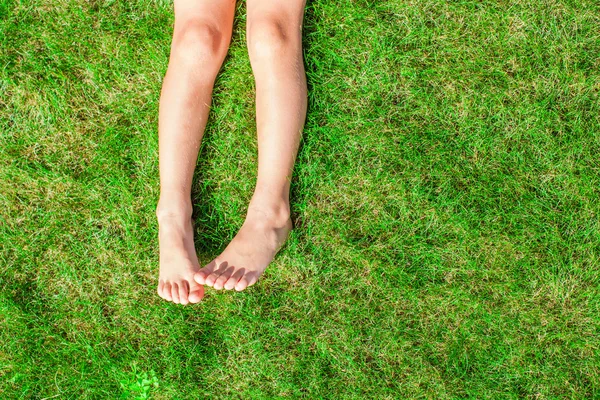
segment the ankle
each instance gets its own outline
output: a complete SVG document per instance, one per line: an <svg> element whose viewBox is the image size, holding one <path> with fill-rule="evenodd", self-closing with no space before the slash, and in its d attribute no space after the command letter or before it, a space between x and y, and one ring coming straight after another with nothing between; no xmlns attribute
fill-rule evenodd
<svg viewBox="0 0 600 400"><path fill-rule="evenodd" d="M249 205L247 218L256 218L274 225L282 227L287 225L290 219L290 207L288 202L284 200L264 199L254 196Z"/></svg>
<svg viewBox="0 0 600 400"><path fill-rule="evenodd" d="M191 201L176 200L174 201L172 200L160 199L157 206L156 211L156 216L159 223L162 221L173 220L186 221L191 219L192 215L192 208Z"/></svg>

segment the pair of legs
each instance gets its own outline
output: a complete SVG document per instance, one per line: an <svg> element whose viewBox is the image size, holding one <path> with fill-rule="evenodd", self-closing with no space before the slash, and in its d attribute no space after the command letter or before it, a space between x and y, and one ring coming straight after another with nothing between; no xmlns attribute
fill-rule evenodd
<svg viewBox="0 0 600 400"><path fill-rule="evenodd" d="M238 233L222 254L203 267L199 265L194 245L192 224L191 185L200 145L209 111L214 81L225 57L231 37L235 0L175 0L175 24L169 64L162 88L159 111L159 137L160 197L157 209L160 250L160 270L158 294L166 300L183 304L199 302L204 294L203 285L228 289L242 290L256 282L285 240L291 228L289 199L290 181L306 113L306 81L302 57L301 32L305 0L247 0L247 41L250 60L256 84L256 117L258 136L258 179L245 221Z"/></svg>

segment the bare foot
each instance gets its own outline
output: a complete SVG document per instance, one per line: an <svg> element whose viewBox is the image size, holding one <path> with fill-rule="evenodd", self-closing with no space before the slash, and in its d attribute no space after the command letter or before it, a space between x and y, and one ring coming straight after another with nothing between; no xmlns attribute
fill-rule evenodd
<svg viewBox="0 0 600 400"><path fill-rule="evenodd" d="M203 287L194 281L193 276L200 268L195 250L193 238L193 228L191 218L172 215L159 217L160 272L159 276L158 293L163 299L180 304L196 303L200 301L205 293Z"/></svg>
<svg viewBox="0 0 600 400"><path fill-rule="evenodd" d="M280 212L269 209L251 206L243 226L221 255L216 258L195 274L194 278L197 283L213 287L218 290L223 289L240 291L255 283L273 259L275 255L287 238L292 226L288 211ZM289 207L283 207L286 211Z"/></svg>

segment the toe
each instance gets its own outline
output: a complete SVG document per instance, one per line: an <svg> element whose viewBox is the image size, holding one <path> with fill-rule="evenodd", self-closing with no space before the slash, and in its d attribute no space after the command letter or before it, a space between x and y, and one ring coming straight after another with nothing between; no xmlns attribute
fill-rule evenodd
<svg viewBox="0 0 600 400"><path fill-rule="evenodd" d="M200 270L194 276L194 278L195 282L202 285L205 284L206 277L208 276L207 272Z"/></svg>
<svg viewBox="0 0 600 400"><path fill-rule="evenodd" d="M162 293L164 299L168 301L172 301L171 290L171 285L168 281L163 284L163 288Z"/></svg>
<svg viewBox="0 0 600 400"><path fill-rule="evenodd" d="M236 283L235 288L236 291L241 291L245 289L248 285L248 281L246 276L244 276Z"/></svg>
<svg viewBox="0 0 600 400"><path fill-rule="evenodd" d="M213 286L219 277L227 268L227 263L225 262L221 264L221 265L217 270L208 275L205 281L205 285L212 286Z"/></svg>
<svg viewBox="0 0 600 400"><path fill-rule="evenodd" d="M246 269L242 268L240 269L239 269L227 280L223 286L226 290L230 290L234 289L234 288L244 274Z"/></svg>
<svg viewBox="0 0 600 400"><path fill-rule="evenodd" d="M205 285L209 286L213 286L215 282L220 274L212 273L206 278L205 283Z"/></svg>
<svg viewBox="0 0 600 400"><path fill-rule="evenodd" d="M157 292L160 297L164 299L164 297L162 293L164 285L164 282L160 280L157 288Z"/></svg>
<svg viewBox="0 0 600 400"><path fill-rule="evenodd" d="M227 282L231 276L234 271L234 267L231 267L226 270L218 277L214 283L213 287L217 290L221 290L224 286L225 282Z"/></svg>
<svg viewBox="0 0 600 400"><path fill-rule="evenodd" d="M189 291L188 287L188 283L187 281L183 281L179 283L179 293L178 291L180 303L183 305L185 305L189 303L188 296Z"/></svg>
<svg viewBox="0 0 600 400"><path fill-rule="evenodd" d="M249 286L253 285L258 279L258 274L254 272L249 272L243 276L235 286L236 291L240 291L245 289Z"/></svg>
<svg viewBox="0 0 600 400"><path fill-rule="evenodd" d="M179 285L176 283L172 283L171 295L174 303L178 304L180 303L179 294Z"/></svg>
<svg viewBox="0 0 600 400"><path fill-rule="evenodd" d="M203 298L204 294L204 290L203 286L195 284L190 284L190 292L188 298L189 302L193 304L197 303Z"/></svg>
<svg viewBox="0 0 600 400"><path fill-rule="evenodd" d="M209 275L214 272L215 268L216 268L216 264L215 260L211 261L211 262L201 269L194 275L194 279L198 284L203 285L206 283L206 280Z"/></svg>

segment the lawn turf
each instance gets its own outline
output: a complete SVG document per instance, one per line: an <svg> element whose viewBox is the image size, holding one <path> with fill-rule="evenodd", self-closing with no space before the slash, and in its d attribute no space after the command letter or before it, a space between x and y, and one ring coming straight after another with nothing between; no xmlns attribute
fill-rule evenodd
<svg viewBox="0 0 600 400"><path fill-rule="evenodd" d="M0 0L0 395L1 399L69 398L356 398L490 398L600 398L600 4L593 0L388 0L308 1L305 20L304 51L309 89L308 115L292 186L292 208L295 231L257 285L242 293L209 290L201 304L184 307L165 302L156 295L158 257L154 211L158 196L157 111L161 84L167 65L173 18L170 2L145 0ZM213 104L194 182L196 245L202 263L221 251L240 228L256 177L256 132L254 116L254 84L245 44L245 4L239 2L230 52L216 83Z"/></svg>

